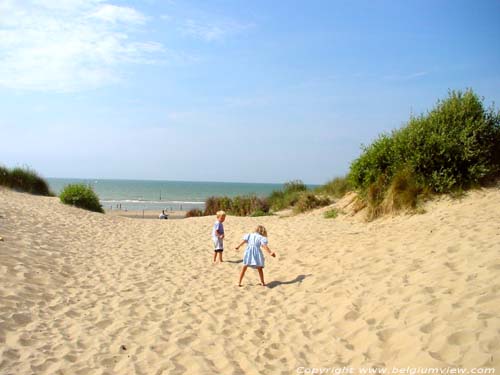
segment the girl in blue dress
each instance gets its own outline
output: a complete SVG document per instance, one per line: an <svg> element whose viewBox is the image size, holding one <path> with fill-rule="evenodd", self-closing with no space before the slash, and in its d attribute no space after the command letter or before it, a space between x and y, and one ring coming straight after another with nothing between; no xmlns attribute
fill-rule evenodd
<svg viewBox="0 0 500 375"><path fill-rule="evenodd" d="M263 273L264 263L264 257L261 248L265 249L273 258L277 255L268 248L267 232L264 226L259 225L253 233L246 234L243 236L243 240L236 248L237 251L243 244L247 244L243 259L243 267L240 274L239 283L240 288L242 280L248 267L257 268L262 286L266 286Z"/></svg>

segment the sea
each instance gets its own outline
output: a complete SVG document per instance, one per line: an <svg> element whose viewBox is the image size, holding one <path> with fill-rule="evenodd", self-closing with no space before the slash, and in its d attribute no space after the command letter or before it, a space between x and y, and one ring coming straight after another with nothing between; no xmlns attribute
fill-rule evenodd
<svg viewBox="0 0 500 375"><path fill-rule="evenodd" d="M272 191L281 189L284 184L258 183L212 182L142 180L94 179L61 178L46 178L51 190L58 195L68 184L84 184L92 187L99 198L101 204L105 210L111 210L118 209L131 211L150 210L187 211L194 208L204 209L206 198L213 196L226 196L231 197L245 195L255 195L261 197L268 196Z"/></svg>

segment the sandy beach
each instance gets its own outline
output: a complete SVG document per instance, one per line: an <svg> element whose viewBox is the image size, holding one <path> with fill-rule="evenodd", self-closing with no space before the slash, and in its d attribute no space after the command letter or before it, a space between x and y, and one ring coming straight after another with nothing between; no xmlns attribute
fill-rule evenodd
<svg viewBox="0 0 500 375"><path fill-rule="evenodd" d="M93 213L61 204L57 198L37 197L0 188L0 313L0 374L281 374L312 373L312 368L351 369L357 374L361 369L444 368L493 368L500 372L500 188L474 190L458 201L445 197L426 204L424 214L387 217L367 224L359 216L341 215L335 219L323 219L325 208L297 216L252 218L228 216L225 223L225 263L213 265L210 234L214 217L175 220L139 220L118 215ZM243 236L259 223L268 229L270 246L277 254L276 258L266 257L265 277L269 287L259 287L257 271L249 270L240 289L237 284L243 251L233 250ZM336 204L349 213L346 199Z"/></svg>

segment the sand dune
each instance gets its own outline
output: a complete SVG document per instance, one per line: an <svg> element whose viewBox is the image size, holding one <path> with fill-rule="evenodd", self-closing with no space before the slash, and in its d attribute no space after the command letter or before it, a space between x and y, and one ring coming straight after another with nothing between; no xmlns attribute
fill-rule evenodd
<svg viewBox="0 0 500 375"><path fill-rule="evenodd" d="M213 217L178 220L142 220L92 213L60 204L57 198L38 197L0 189L0 311L0 374L295 374L298 367L352 368L435 367L488 367L500 372L500 189L494 188L471 192L462 200L443 199L428 204L425 214L381 219L368 224L347 215L324 220L322 210L291 217L242 218L229 216L226 221L225 263L213 266L210 235ZM242 288L236 287L243 252L233 250L244 233L252 230L258 222L268 227L270 247L278 253L277 259L267 257L265 273L268 289L258 285L258 273L249 269Z"/></svg>

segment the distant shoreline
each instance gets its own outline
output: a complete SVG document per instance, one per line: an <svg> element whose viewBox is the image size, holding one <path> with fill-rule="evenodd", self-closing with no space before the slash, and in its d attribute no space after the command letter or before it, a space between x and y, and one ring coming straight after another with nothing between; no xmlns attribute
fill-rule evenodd
<svg viewBox="0 0 500 375"><path fill-rule="evenodd" d="M105 208L105 214L110 216L114 216L125 217L135 219L151 219L160 220L159 217L161 210L118 210L120 209L106 210ZM167 211L168 215L168 219L176 220L185 218L187 211L182 211L179 210L175 211Z"/></svg>

